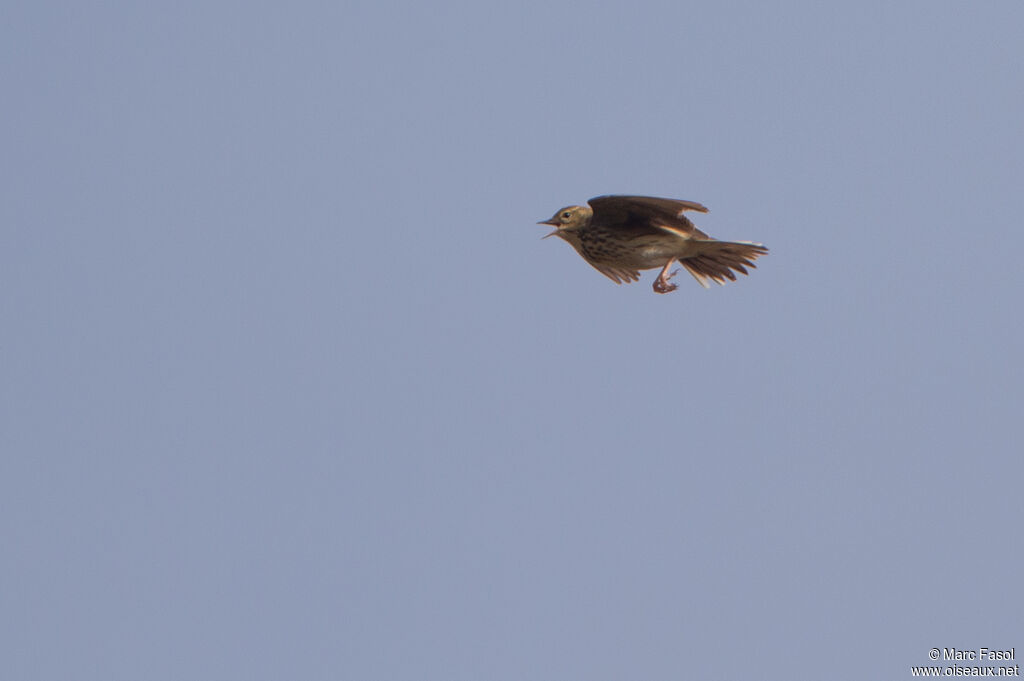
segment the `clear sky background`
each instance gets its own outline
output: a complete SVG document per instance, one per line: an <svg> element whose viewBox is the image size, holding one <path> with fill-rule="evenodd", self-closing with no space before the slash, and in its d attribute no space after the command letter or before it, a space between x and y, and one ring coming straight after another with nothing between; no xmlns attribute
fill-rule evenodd
<svg viewBox="0 0 1024 681"><path fill-rule="evenodd" d="M0 174L0 677L13 680L364 679L457 681L559 679L903 679L936 648L1015 648L1024 658L1022 504L1024 165L1024 5L1019 2L428 3L56 2L7 3L0 24ZM681 273L678 292L655 296L648 272L639 284L615 286L536 224L562 206L611 192L693 199L711 207L696 223L717 238L761 241L772 249L749 278L706 292Z"/></svg>

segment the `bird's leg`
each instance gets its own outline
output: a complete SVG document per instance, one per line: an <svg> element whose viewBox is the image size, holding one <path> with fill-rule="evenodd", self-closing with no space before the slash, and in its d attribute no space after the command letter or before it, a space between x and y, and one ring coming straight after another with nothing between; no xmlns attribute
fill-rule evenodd
<svg viewBox="0 0 1024 681"><path fill-rule="evenodd" d="M678 269L669 273L669 268L676 262L675 258L668 261L659 274L653 285L653 290L657 293L668 293L677 289L678 285L669 283L669 279L676 275Z"/></svg>

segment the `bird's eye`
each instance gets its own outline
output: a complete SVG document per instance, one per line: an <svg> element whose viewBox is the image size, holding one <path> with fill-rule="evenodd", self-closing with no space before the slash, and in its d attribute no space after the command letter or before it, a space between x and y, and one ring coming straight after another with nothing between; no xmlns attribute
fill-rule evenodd
<svg viewBox="0 0 1024 681"><path fill-rule="evenodd" d="M571 214L571 213L567 211L562 213L562 218L566 219L570 218Z"/></svg>

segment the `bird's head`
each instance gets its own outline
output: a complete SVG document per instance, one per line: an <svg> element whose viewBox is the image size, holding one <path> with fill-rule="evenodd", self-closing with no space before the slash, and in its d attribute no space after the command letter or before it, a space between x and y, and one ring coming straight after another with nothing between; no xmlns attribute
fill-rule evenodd
<svg viewBox="0 0 1024 681"><path fill-rule="evenodd" d="M580 206L576 205L566 207L559 210L548 220L537 223L554 226L556 229L543 238L558 234L564 238L566 232L574 232L586 226L589 222L593 214L593 210L588 206Z"/></svg>

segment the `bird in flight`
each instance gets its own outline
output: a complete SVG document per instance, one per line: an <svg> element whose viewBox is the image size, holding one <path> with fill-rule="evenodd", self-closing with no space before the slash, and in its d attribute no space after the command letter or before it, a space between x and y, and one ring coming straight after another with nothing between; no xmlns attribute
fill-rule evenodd
<svg viewBox="0 0 1024 681"><path fill-rule="evenodd" d="M718 241L699 230L683 213L687 211L708 212L707 208L697 202L642 196L607 195L590 199L587 206L574 205L562 208L549 219L538 223L552 226L556 229L544 237L557 236L570 244L594 268L617 283L639 281L639 271L662 267L652 289L657 293L669 293L678 287L669 281L677 272L669 270L677 260L704 288L709 288L709 280L723 285L726 279L735 281L737 272L748 274L746 267L756 267L752 261L769 251L759 243Z"/></svg>

